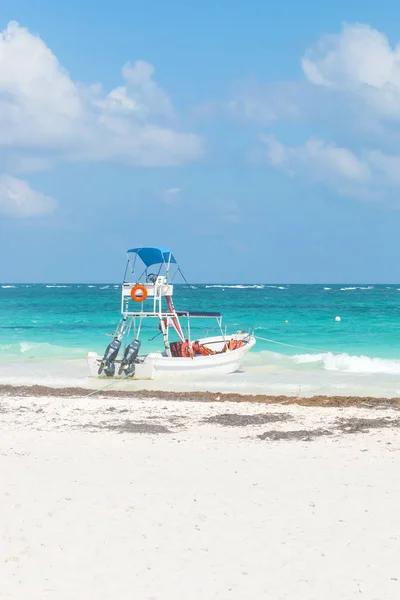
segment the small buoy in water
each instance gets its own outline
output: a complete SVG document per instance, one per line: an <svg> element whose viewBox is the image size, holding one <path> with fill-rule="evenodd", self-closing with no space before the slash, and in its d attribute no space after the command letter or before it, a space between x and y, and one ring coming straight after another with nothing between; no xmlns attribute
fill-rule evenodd
<svg viewBox="0 0 400 600"><path fill-rule="evenodd" d="M341 321L341 317L340 316L336 316L335 319L336 322L340 322Z"/></svg>
<svg viewBox="0 0 400 600"><path fill-rule="evenodd" d="M288 324L289 321L287 320L285 320L285 324Z"/></svg>

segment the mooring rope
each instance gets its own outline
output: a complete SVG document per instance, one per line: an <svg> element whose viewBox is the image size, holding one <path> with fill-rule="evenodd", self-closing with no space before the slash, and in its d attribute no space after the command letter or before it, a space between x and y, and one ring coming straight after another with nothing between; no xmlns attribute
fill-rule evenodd
<svg viewBox="0 0 400 600"><path fill-rule="evenodd" d="M102 387L97 389L82 397L82 399L85 399L110 387L114 384L127 379L133 375L134 374L129 374L121 378L113 378L113 381L112 381L108 384Z"/></svg>
<svg viewBox="0 0 400 600"><path fill-rule="evenodd" d="M282 342L275 340L266 338L256 335L254 335L255 338L260 340L279 345L293 348L297 349L306 350L319 353L323 352L324 353L333 352L330 350L319 349L308 347L300 346Z"/></svg>

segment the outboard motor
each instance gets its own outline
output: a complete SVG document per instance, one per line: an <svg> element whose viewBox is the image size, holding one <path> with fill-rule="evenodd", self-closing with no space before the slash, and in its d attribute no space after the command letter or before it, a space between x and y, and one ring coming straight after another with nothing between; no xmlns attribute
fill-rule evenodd
<svg viewBox="0 0 400 600"><path fill-rule="evenodd" d="M115 336L111 343L107 347L103 358L98 371L99 376L102 372L104 370L105 375L109 376L113 376L115 373L115 364L114 362L117 357L121 345L121 341Z"/></svg>
<svg viewBox="0 0 400 600"><path fill-rule="evenodd" d="M135 339L126 347L123 358L120 365L119 372L120 376L124 371L126 375L133 375L135 371L135 361L138 355L141 344L139 340Z"/></svg>

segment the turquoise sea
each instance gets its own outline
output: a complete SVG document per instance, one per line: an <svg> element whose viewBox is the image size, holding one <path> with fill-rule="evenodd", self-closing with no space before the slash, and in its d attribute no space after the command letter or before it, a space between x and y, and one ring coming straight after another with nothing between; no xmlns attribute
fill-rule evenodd
<svg viewBox="0 0 400 600"><path fill-rule="evenodd" d="M175 285L174 298L176 309L217 310L222 312L228 332L251 326L258 337L257 345L246 361L247 369L256 368L260 378L260 367L273 368L276 382L280 372L286 377L289 371L303 374L328 371L339 373L394 375L400 374L400 285L329 285L273 285L260 283L256 285L194 284L190 287ZM0 287L0 376L2 366L48 359L54 360L83 359L88 351L103 352L119 320L120 302L120 286L115 284L22 284L2 283ZM157 330L146 325L141 336L145 350L160 347L161 337L150 340ZM204 333L205 323L197 320L194 338Z"/></svg>
<svg viewBox="0 0 400 600"><path fill-rule="evenodd" d="M177 309L218 310L222 312L225 324L234 330L243 326L253 326L257 335L289 344L317 350L390 359L400 359L400 286L392 285L251 285L195 284L191 287L175 286L174 298ZM107 333L112 333L119 319L120 301L120 285L111 284L5 284L0 285L0 357L19 356L50 356L61 352L63 356L85 355L88 350L102 351L108 342ZM257 351L271 350L285 354L298 354L301 349L282 346L258 340ZM144 342L158 331L149 327L145 329ZM160 340L156 338L151 347L159 345ZM336 316L342 317L340 322L335 321ZM203 321L201 327L207 327Z"/></svg>

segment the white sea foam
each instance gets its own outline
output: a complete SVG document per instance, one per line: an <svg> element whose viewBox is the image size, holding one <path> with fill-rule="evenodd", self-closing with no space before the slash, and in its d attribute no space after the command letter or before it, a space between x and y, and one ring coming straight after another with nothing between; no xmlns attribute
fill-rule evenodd
<svg viewBox="0 0 400 600"><path fill-rule="evenodd" d="M3 285L1 286L3 289L7 289L14 288L17 286L11 285Z"/></svg>
<svg viewBox="0 0 400 600"><path fill-rule="evenodd" d="M256 352L252 352L247 355L244 364L249 367L261 367L275 370L277 373L281 373L283 378L287 377L288 369L294 373L300 369L304 374L308 372L322 375L321 371L336 372L358 374L378 374L387 375L400 374L400 360L394 359L386 359L361 355L352 355L345 353L335 354L330 352L313 354L309 353L293 355L285 355L280 353L266 350Z"/></svg>
<svg viewBox="0 0 400 600"><path fill-rule="evenodd" d="M12 361L14 360L31 361L32 358L43 360L51 360L59 358L81 358L85 357L86 353L85 349L73 347L64 347L51 344L44 342L34 342L25 340L23 341L10 344L0 345L0 355L2 358L6 357ZM0 363L3 362L0 358Z"/></svg>
<svg viewBox="0 0 400 600"><path fill-rule="evenodd" d="M100 289L109 289L110 286L108 285L104 286L101 286Z"/></svg>
<svg viewBox="0 0 400 600"><path fill-rule="evenodd" d="M208 285L204 286L207 288L211 288L232 289L264 289L265 287L264 285L258 284L246 285L242 284L230 285L226 285L217 284L213 285Z"/></svg>
<svg viewBox="0 0 400 600"><path fill-rule="evenodd" d="M323 367L324 370L333 371L338 371L346 373L391 374L400 374L400 360L392 359L387 359L372 357L361 355L350 355L346 353L336 354L330 353L310 354L303 354L292 356L296 364L307 364L314 363Z"/></svg>
<svg viewBox="0 0 400 600"><path fill-rule="evenodd" d="M30 351L30 350L34 348L35 344L26 342L20 342L20 349L21 353L25 353Z"/></svg>
<svg viewBox="0 0 400 600"><path fill-rule="evenodd" d="M46 285L46 288L67 288L71 286L63 285Z"/></svg>
<svg viewBox="0 0 400 600"><path fill-rule="evenodd" d="M322 289L326 290L330 290L333 288L329 287L325 287Z"/></svg>
<svg viewBox="0 0 400 600"><path fill-rule="evenodd" d="M284 290L289 288L286 286L269 285L265 286L259 286L263 288L265 287L271 289L277 289Z"/></svg>
<svg viewBox="0 0 400 600"><path fill-rule="evenodd" d="M374 289L374 286L348 286L350 287L346 287L340 288L340 291L359 290L369 290Z"/></svg>

